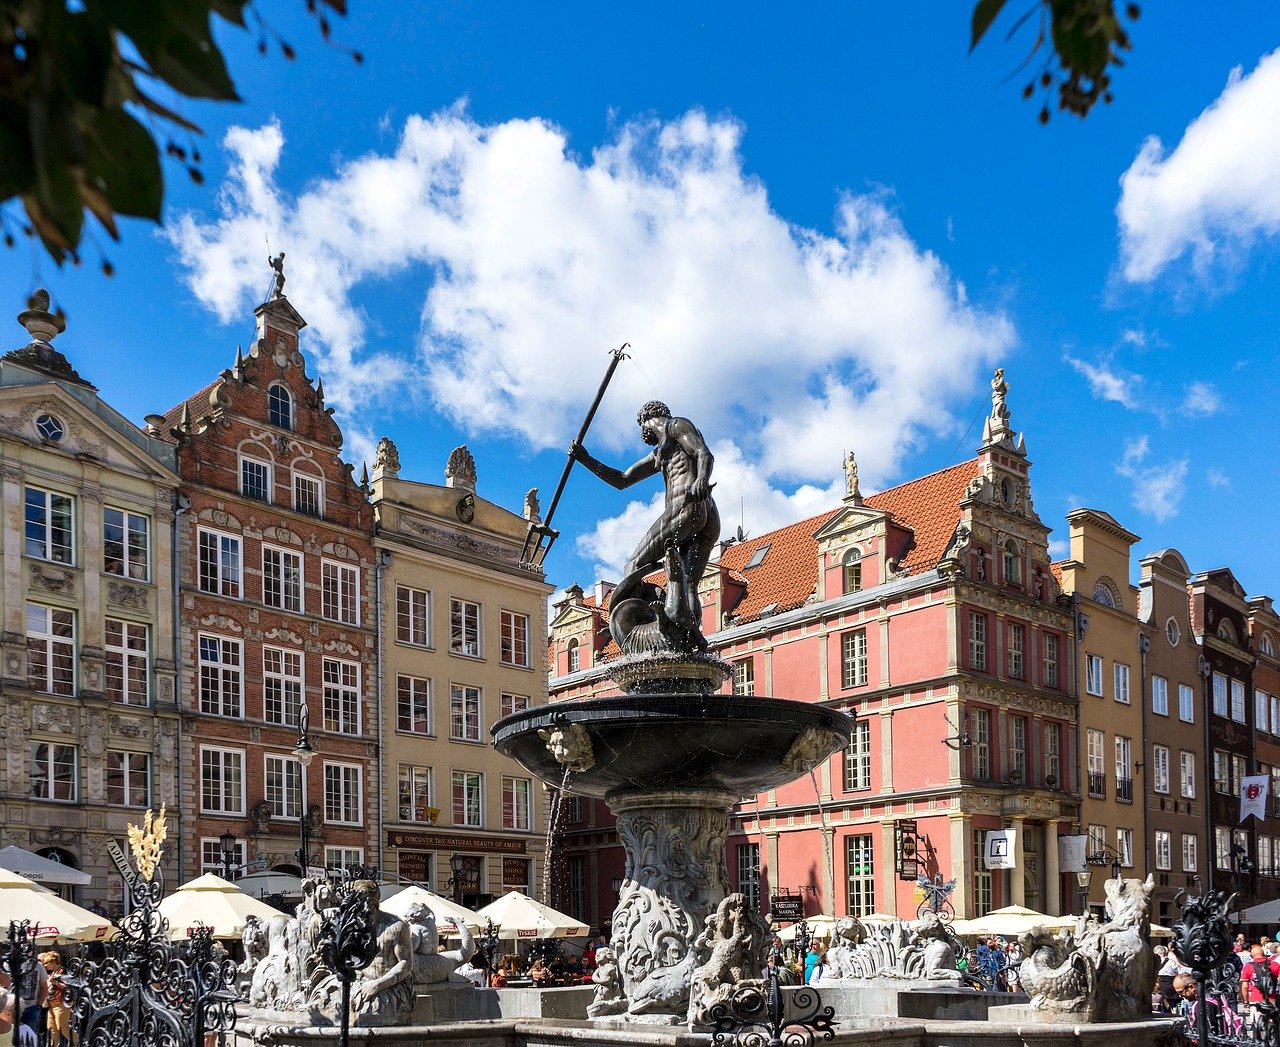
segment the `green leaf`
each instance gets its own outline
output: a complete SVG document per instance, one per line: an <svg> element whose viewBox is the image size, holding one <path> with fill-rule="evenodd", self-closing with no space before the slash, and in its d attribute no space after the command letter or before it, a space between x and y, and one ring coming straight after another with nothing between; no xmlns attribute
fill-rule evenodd
<svg viewBox="0 0 1280 1047"><path fill-rule="evenodd" d="M114 210L121 214L159 221L163 196L163 178L157 146L146 128L127 112L117 109L102 111L85 133L88 150L85 172L86 180L101 192Z"/></svg>
<svg viewBox="0 0 1280 1047"><path fill-rule="evenodd" d="M20 107L9 103L0 103L0 202L29 191L33 188L35 174L29 128L25 114Z"/></svg>
<svg viewBox="0 0 1280 1047"><path fill-rule="evenodd" d="M153 72L177 91L188 96L226 100L239 100L226 68L223 57L210 33L211 0L152 0L148 3L140 3L135 0L110 0L102 5L108 16L123 34L130 39Z"/></svg>
<svg viewBox="0 0 1280 1047"><path fill-rule="evenodd" d="M970 51L972 52L1001 11L1007 0L979 0L973 11L971 25L971 42Z"/></svg>

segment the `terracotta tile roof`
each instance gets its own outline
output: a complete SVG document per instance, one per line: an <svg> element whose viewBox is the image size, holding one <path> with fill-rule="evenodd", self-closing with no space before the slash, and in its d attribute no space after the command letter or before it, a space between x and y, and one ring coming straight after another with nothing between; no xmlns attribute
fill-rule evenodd
<svg viewBox="0 0 1280 1047"><path fill-rule="evenodd" d="M218 378L199 391L187 398L164 413L166 427L171 427L179 424L184 406L188 407L190 414L191 421L195 422L210 412L211 406L209 397L213 389L222 382L223 378Z"/></svg>
<svg viewBox="0 0 1280 1047"><path fill-rule="evenodd" d="M1049 571L1057 583L1060 591L1063 584L1063 563L1066 561L1051 561L1049 565Z"/></svg>
<svg viewBox="0 0 1280 1047"><path fill-rule="evenodd" d="M749 590L734 614L735 625L756 620L764 609L775 604L770 613L784 612L803 605L816 592L818 564L816 532L841 510L836 508L731 546L723 555L719 564L738 578L745 578ZM970 480L978 474L978 460L973 459L878 493L865 499L867 507L887 511L897 523L914 530L914 543L901 563L910 573L918 574L933 568L944 553L961 515L959 506ZM767 544L770 548L758 566L745 568L755 553Z"/></svg>
<svg viewBox="0 0 1280 1047"><path fill-rule="evenodd" d="M978 459L973 459L881 492L866 499L867 505L890 513L896 521L914 529L914 544L900 564L913 575L935 568L949 544L961 515L959 505L971 480L979 474ZM896 550L890 549L890 555L896 555Z"/></svg>

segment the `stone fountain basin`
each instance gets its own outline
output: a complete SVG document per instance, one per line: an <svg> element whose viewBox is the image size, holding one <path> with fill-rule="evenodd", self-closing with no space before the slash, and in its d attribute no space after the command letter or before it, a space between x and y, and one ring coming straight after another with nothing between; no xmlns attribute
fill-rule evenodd
<svg viewBox="0 0 1280 1047"><path fill-rule="evenodd" d="M559 788L565 773L538 732L570 724L580 725L590 736L595 762L589 770L570 773L566 789L575 794L606 799L612 793L665 789L719 789L747 796L790 782L850 743L855 718L839 711L797 701L718 694L662 694L568 700L520 712L499 720L491 729L495 747L546 782ZM795 742L812 727L802 766L782 764Z"/></svg>

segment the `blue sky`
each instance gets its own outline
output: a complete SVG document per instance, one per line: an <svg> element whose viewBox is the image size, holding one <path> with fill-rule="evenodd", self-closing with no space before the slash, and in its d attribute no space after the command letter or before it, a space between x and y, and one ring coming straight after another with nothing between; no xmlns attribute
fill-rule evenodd
<svg viewBox="0 0 1280 1047"><path fill-rule="evenodd" d="M362 66L325 47L297 3L262 4L300 58L259 57L253 34L222 33L244 104L184 108L205 127L203 188L171 165L166 230L129 222L121 244L103 243L118 275L102 278L93 246L82 269L59 269L25 246L1 256L0 297L15 311L39 282L70 315L60 348L130 418L166 409L217 375L252 334L251 310L270 285L266 249L287 251L290 301L311 321L304 346L348 434L349 459L359 462L383 433L398 442L405 476L439 482L449 449L465 441L477 457L481 495L517 509L528 486L550 495L572 436L616 344L632 342L587 445L624 465L642 452L632 418L638 403L658 396L695 420L717 452L717 490L725 523L755 533L836 504L843 448L857 450L868 491L968 458L980 435L992 366L1006 367L1014 425L1027 436L1037 510L1061 541L1071 507L1103 508L1141 537L1138 554L1175 545L1197 571L1229 564L1250 594L1280 593L1280 549L1273 539L1280 461L1273 450L1280 189L1280 8L1270 3L1191 3L1146 4L1112 106L1040 127L1014 75L1031 37L1001 44L1007 17L973 56L967 53L969 2L812 4L799 12L767 4L353 4L334 36L366 55ZM657 482L621 495L577 471L554 523L565 532L547 565L557 586L615 572L650 513Z"/></svg>

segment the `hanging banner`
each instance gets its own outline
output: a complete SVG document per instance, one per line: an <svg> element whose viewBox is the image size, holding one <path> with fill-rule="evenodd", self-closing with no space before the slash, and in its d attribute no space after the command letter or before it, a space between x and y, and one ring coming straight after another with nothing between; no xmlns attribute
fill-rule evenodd
<svg viewBox="0 0 1280 1047"><path fill-rule="evenodd" d="M1251 814L1261 822L1266 816L1266 805L1269 789L1270 779L1268 775L1246 775L1241 778L1240 807L1240 815L1239 820L1242 824Z"/></svg>
<svg viewBox="0 0 1280 1047"><path fill-rule="evenodd" d="M1063 873L1079 873L1087 870L1087 835L1067 835L1058 837L1059 859L1059 870Z"/></svg>
<svg viewBox="0 0 1280 1047"><path fill-rule="evenodd" d="M984 844L984 858L985 868L989 870L1015 869L1016 829L989 830L985 835Z"/></svg>

